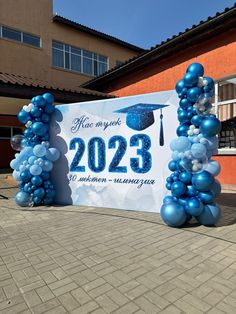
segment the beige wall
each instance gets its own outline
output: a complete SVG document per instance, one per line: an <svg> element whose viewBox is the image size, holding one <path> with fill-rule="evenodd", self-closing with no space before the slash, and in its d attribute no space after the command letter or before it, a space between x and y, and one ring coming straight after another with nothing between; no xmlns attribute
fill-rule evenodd
<svg viewBox="0 0 236 314"><path fill-rule="evenodd" d="M109 59L109 68L114 67L117 60L124 61L136 55L137 53L129 49L97 37L71 28L62 24L52 22L52 0L0 0L0 24L13 27L22 31L28 32L40 36L42 40L42 48L35 48L23 44L0 38L0 71L10 73L23 75L56 84L61 87L72 88L78 87L82 83L92 78L91 76L76 74L63 70L59 70L52 67L51 47L52 39L82 48L107 56Z"/></svg>

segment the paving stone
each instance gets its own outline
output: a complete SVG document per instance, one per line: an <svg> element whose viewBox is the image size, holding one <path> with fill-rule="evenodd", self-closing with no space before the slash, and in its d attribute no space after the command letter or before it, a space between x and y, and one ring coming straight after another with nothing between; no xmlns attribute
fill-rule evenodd
<svg viewBox="0 0 236 314"><path fill-rule="evenodd" d="M81 288L77 288L79 289L76 289L72 291L71 292L72 296L82 305L90 301L91 299L91 297Z"/></svg>
<svg viewBox="0 0 236 314"><path fill-rule="evenodd" d="M91 301L87 303L76 309L71 312L73 314L85 314L93 312L93 310L97 309L99 307L97 303L93 301Z"/></svg>

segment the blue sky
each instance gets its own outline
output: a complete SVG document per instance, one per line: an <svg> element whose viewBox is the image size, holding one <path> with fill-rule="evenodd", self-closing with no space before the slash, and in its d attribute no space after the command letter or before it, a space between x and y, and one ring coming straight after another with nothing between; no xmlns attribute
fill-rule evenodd
<svg viewBox="0 0 236 314"><path fill-rule="evenodd" d="M149 48L186 29L191 27L194 24L198 24L201 20L205 20L209 16L214 16L216 12L222 12L224 8L233 6L235 0L143 0L92 0L88 1L84 0L53 0L54 4L53 12L62 16L82 24L126 41L138 46L145 48Z"/></svg>

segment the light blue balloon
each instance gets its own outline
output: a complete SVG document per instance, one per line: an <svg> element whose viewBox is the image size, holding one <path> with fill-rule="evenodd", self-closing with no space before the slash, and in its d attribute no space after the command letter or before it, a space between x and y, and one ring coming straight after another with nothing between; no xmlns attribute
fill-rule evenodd
<svg viewBox="0 0 236 314"><path fill-rule="evenodd" d="M175 161L179 160L179 155L178 157L179 152L178 151L174 151L172 154L172 159Z"/></svg>
<svg viewBox="0 0 236 314"><path fill-rule="evenodd" d="M17 161L18 160L14 159L12 161L11 159L10 166L12 169L16 169L17 165Z"/></svg>
<svg viewBox="0 0 236 314"><path fill-rule="evenodd" d="M25 170L26 170L26 166L25 165L21 165L19 168L19 171L22 172Z"/></svg>
<svg viewBox="0 0 236 314"><path fill-rule="evenodd" d="M51 161L45 160L44 165L43 164L42 168L44 171L48 171L48 172L52 170L53 166L53 163Z"/></svg>
<svg viewBox="0 0 236 314"><path fill-rule="evenodd" d="M208 163L207 167L204 169L208 172L214 176L216 176L220 173L221 169L221 168L220 164L216 161L214 160L210 160Z"/></svg>
<svg viewBox="0 0 236 314"><path fill-rule="evenodd" d="M37 157L35 156L30 156L28 160L28 163L31 165L35 164L34 163L37 159Z"/></svg>
<svg viewBox="0 0 236 314"><path fill-rule="evenodd" d="M46 158L50 161L55 161L59 159L60 155L60 153L58 149L51 147L53 148L49 148L46 153Z"/></svg>
<svg viewBox="0 0 236 314"><path fill-rule="evenodd" d="M41 144L36 145L33 149L33 152L36 157L43 157L45 156L47 151L45 146Z"/></svg>
<svg viewBox="0 0 236 314"><path fill-rule="evenodd" d="M179 137L174 139L174 140L171 141L170 146L171 150L174 151L182 152L186 150L190 147L190 142L188 138L184 136L179 136Z"/></svg>
<svg viewBox="0 0 236 314"><path fill-rule="evenodd" d="M17 181L21 180L20 179L20 171L14 170L12 174L12 177Z"/></svg>
<svg viewBox="0 0 236 314"><path fill-rule="evenodd" d="M207 204L209 205L205 205L202 212L199 216L196 217L198 221L202 224L207 226L208 225L215 225L218 221L221 215L220 207L218 205L214 204Z"/></svg>
<svg viewBox="0 0 236 314"><path fill-rule="evenodd" d="M42 167L38 166L40 165L35 165L35 164L31 166L29 170L32 175L36 176L41 174L42 172Z"/></svg>
<svg viewBox="0 0 236 314"><path fill-rule="evenodd" d="M206 145L209 150L212 150L219 147L218 146L219 141L218 137L214 136L212 137L204 138L206 141Z"/></svg>
<svg viewBox="0 0 236 314"><path fill-rule="evenodd" d="M206 156L206 152L207 152L206 148L203 144L199 143L194 143L191 147L191 152L193 156L193 157L201 159L202 158Z"/></svg>
<svg viewBox="0 0 236 314"><path fill-rule="evenodd" d="M185 212L184 207L176 202L172 203L163 204L161 208L160 213L162 220L168 225L172 227L178 227L184 224L186 220L187 216Z"/></svg>
<svg viewBox="0 0 236 314"><path fill-rule="evenodd" d="M31 199L30 194L21 191L17 193L15 197L15 200L18 205L22 207L26 207L30 205Z"/></svg>

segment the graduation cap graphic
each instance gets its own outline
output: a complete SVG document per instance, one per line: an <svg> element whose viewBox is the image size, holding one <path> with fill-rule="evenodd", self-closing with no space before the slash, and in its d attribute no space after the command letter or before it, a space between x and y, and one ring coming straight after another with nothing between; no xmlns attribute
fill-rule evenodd
<svg viewBox="0 0 236 314"><path fill-rule="evenodd" d="M117 113L122 113L127 114L126 119L126 125L130 128L134 130L140 131L145 129L151 126L154 122L154 116L153 111L156 110L160 109L160 139L159 137L160 146L164 146L164 142L163 121L162 123L163 117L162 110L165 106L166 107L170 105L158 104L139 103L128 107L124 108L114 111Z"/></svg>

